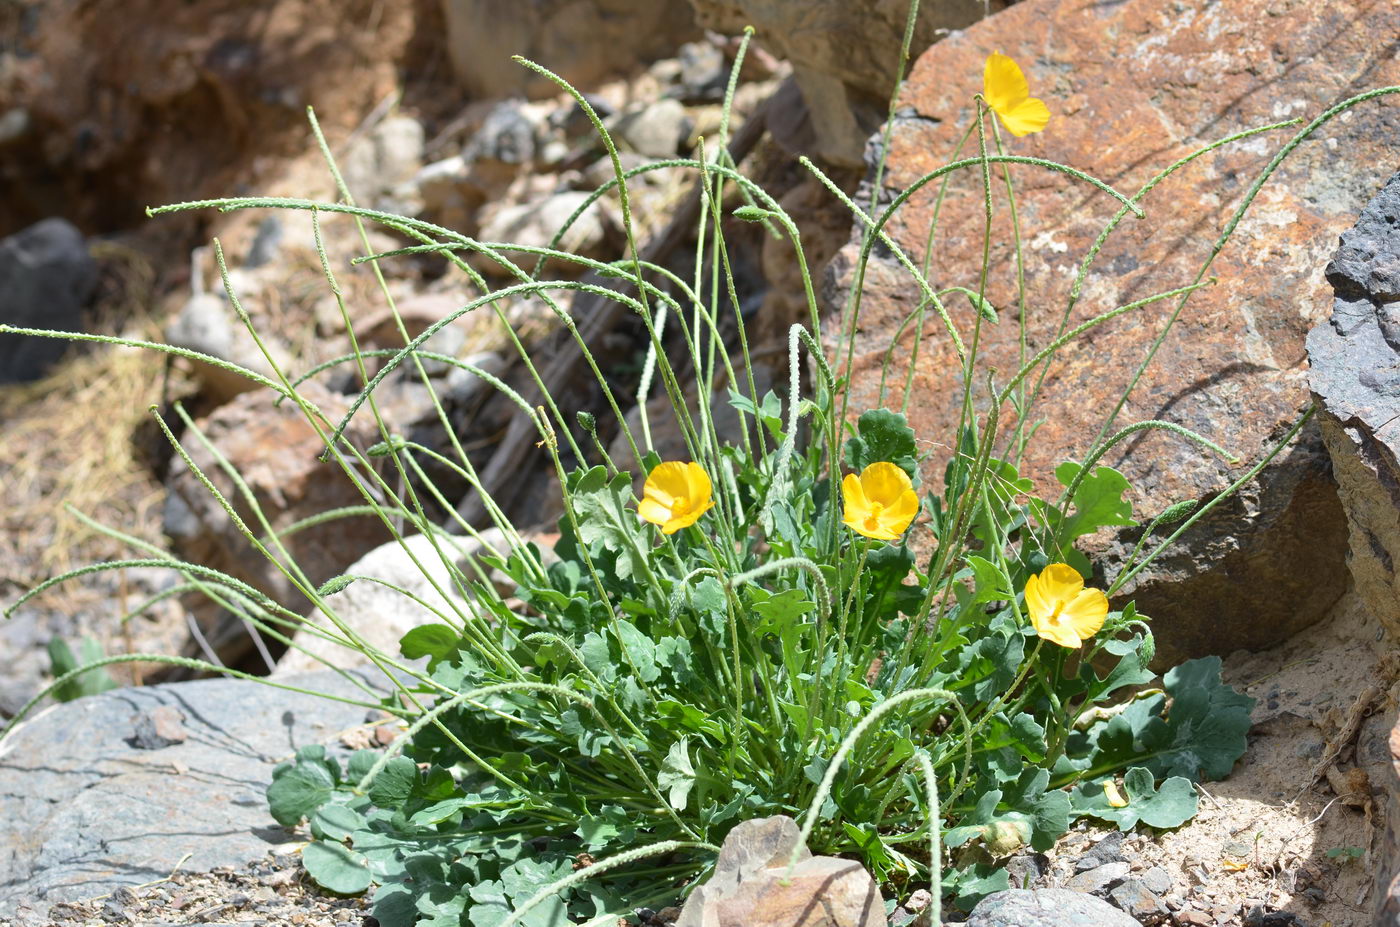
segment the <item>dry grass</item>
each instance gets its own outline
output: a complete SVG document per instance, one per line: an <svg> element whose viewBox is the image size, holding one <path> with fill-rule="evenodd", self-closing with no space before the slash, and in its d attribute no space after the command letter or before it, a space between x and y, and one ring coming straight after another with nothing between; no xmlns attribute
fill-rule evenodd
<svg viewBox="0 0 1400 927"><path fill-rule="evenodd" d="M77 346L40 382L0 387L0 424L4 437L4 452L0 454L0 590L7 598L45 578L83 564L133 555L124 545L81 523L65 510L66 505L93 518L153 542L160 542L161 485L138 456L133 436L160 398L166 380L162 361L139 349L104 346ZM92 331L142 338L158 337L158 328L149 318L153 274L141 255L113 244L93 248L103 267L104 293ZM110 599L110 584L76 582L55 587L33 601L37 608L73 613L93 607L95 597Z"/></svg>

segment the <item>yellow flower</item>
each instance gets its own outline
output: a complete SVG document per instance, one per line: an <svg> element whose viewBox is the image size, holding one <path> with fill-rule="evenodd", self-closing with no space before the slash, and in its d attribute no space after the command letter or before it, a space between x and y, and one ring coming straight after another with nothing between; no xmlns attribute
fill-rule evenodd
<svg viewBox="0 0 1400 927"><path fill-rule="evenodd" d="M1032 624L1040 637L1066 648L1077 648L1101 629L1108 611L1108 599L1101 590L1086 587L1078 571L1064 563L1049 564L1040 574L1030 577L1025 588L1025 600Z"/></svg>
<svg viewBox="0 0 1400 927"><path fill-rule="evenodd" d="M850 473L844 477L842 485L843 501L843 522L854 531L869 538L884 540L894 540L900 537L918 513L919 502L909 477L902 468L890 462L876 462L865 467L859 476Z"/></svg>
<svg viewBox="0 0 1400 927"><path fill-rule="evenodd" d="M661 526L663 533L669 535L696 522L703 513L713 506L711 481L704 469L694 462L671 461L660 464L651 471L644 485L643 497L638 508L639 515L646 521Z"/></svg>
<svg viewBox="0 0 1400 927"><path fill-rule="evenodd" d="M984 89L983 96L990 108L995 111L1009 132L1017 137L1044 130L1050 118L1049 109L1041 99L1030 97L1027 80L1018 65L1010 58L995 51L987 59L984 70Z"/></svg>

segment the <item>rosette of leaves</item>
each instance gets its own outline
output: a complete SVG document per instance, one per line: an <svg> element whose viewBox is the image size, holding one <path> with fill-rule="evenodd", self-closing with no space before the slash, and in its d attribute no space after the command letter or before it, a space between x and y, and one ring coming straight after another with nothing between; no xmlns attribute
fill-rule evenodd
<svg viewBox="0 0 1400 927"><path fill-rule="evenodd" d="M1195 812L1189 782L1223 775L1243 749L1249 701L1219 683L1219 662L1198 661L1167 674L1164 693L1103 706L1152 681L1150 634L1130 605L1115 613L1084 653L1041 647L1019 601L1027 577L1080 536L1130 520L1126 481L1106 466L1083 478L1063 507L1035 498L1010 463L989 461L990 487L977 519L955 524L967 475L951 467L940 498L927 498L937 550L960 553L920 557L906 544L867 541L841 529L838 498L819 454L723 448L733 487L703 522L665 537L635 516L632 475L594 467L568 473L556 560L543 570L533 548L486 563L516 584L511 601L482 579L468 582L484 620L479 627L426 624L403 638L403 656L427 661L428 680L414 694L436 708L371 776L373 756L356 753L346 771L313 747L278 769L269 796L279 822L309 820L313 838L305 864L322 886L347 893L378 883L374 912L381 923L494 927L535 899L520 924L598 923L640 907L672 904L708 868L725 833L742 819L778 814L800 817L817 801L809 842L812 852L857 857L885 884L929 881L936 864L947 891L966 904L1007 884L996 862L1023 846L1045 850L1081 815L1133 826L1175 827ZM917 478L915 438L901 415L882 411L861 416L845 449L848 467L889 459ZM860 721L893 697L919 688L946 693L885 714L863 734L826 794L818 792L831 758ZM915 760L931 758L943 802L931 809ZM1123 809L1102 800L1101 779L1122 773L1129 800ZM615 868L597 862L666 842L677 848ZM947 858L929 859L930 823L941 831Z"/></svg>

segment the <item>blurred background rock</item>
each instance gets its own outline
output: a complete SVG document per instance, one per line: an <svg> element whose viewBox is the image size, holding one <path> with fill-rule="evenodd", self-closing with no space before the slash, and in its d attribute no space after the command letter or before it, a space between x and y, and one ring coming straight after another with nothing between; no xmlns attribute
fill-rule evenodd
<svg viewBox="0 0 1400 927"><path fill-rule="evenodd" d="M746 24L758 29L738 83L730 132L735 159L795 214L816 269L848 238L850 219L795 163L799 153L818 159L848 191L859 183L866 138L882 121L906 16L903 0L817 3L620 0L153 0L6 0L0 7L0 323L170 342L271 374L271 364L233 313L208 246L217 235L228 257L231 282L273 360L296 371L347 352L350 334L323 277L307 213L192 211L150 220L148 206L255 193L332 201L338 197L304 115L312 106L357 203L430 220L483 240L543 245L613 168L582 110L554 84L510 60L519 53L556 71L583 91L618 141L625 169L718 147L722 96ZM154 404L178 434L177 401L251 482L274 524L287 524L328 503L310 445L285 415L265 419L247 381L218 368L127 348L7 335L1 343L0 428L0 600L10 601L43 579L84 563L149 555L101 533L73 513L122 529L154 549L233 566L258 557L193 486L146 409ZM48 641L94 639L105 653L148 650L200 656L265 673L278 650L252 646L244 627L192 596L172 594L179 577L161 568L97 573L48 590L0 625L0 718L18 708L49 672ZM787 248L754 225L727 225L737 292L761 369L780 355L786 326L806 313ZM641 243L683 278L693 277L694 176L668 168L632 180L631 204ZM481 468L513 476L511 409L465 371L429 371L459 438ZM369 267L349 264L363 249L352 221L322 214L322 234L360 344L381 349L403 344ZM380 263L411 336L465 302L467 282L437 258L399 258ZM509 349L501 319L475 312L439 333L431 346L529 388ZM646 337L637 320L599 312L588 339L624 397L633 394ZM445 445L427 390L415 377L391 377L379 398L401 429L431 446ZM604 261L622 257L624 241L616 192L589 207L563 242L569 251ZM1006 5L1000 0L927 0L915 33L915 50ZM384 540L380 530L351 524L309 558L313 582L336 574ZM557 318L539 299L504 304L502 317L546 358L556 352ZM525 524L548 526L556 512L550 473L535 481L509 480L511 513ZM298 610L306 604L273 571L251 565L234 571ZM582 408L602 408L597 388L562 365L555 375ZM335 370L319 378L332 406L357 380ZM132 664L111 670L124 683L169 674ZM371 247L386 251L407 242L372 225ZM468 489L448 473L429 467L456 502ZM470 263L499 283L502 268L475 256ZM579 268L550 263L546 275L579 276Z"/></svg>

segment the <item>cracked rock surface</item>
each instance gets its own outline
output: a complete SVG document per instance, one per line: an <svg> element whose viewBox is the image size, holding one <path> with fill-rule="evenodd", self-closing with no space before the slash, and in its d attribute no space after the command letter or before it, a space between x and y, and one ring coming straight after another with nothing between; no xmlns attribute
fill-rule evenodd
<svg viewBox="0 0 1400 927"><path fill-rule="evenodd" d="M278 689L245 680L213 679L115 691L54 706L30 718L0 744L0 917L15 915L22 902L38 913L54 902L85 899L167 877L186 853L182 868L189 873L242 865L290 839L270 818L264 794L274 766L308 743L336 743L341 732L365 722L366 708ZM321 672L287 680L298 687L373 702L377 700L334 674ZM184 733L184 739L142 737L151 727Z"/></svg>
<svg viewBox="0 0 1400 927"><path fill-rule="evenodd" d="M1308 335L1307 350L1321 430L1332 460L1349 528L1348 566L1364 606L1385 626L1392 641L1400 629L1400 577L1395 564L1400 555L1400 365L1400 174L1396 174L1368 204L1352 227L1344 232L1326 274L1334 289L1331 317ZM1374 795L1386 808L1377 857L1376 923L1396 923L1400 915L1400 733L1393 687L1385 704L1384 723L1389 727L1388 750L1371 774Z"/></svg>

